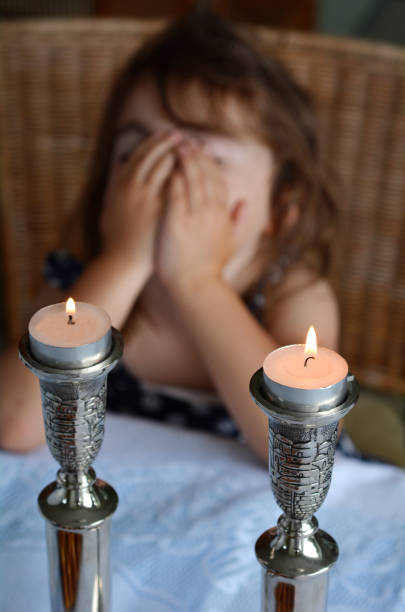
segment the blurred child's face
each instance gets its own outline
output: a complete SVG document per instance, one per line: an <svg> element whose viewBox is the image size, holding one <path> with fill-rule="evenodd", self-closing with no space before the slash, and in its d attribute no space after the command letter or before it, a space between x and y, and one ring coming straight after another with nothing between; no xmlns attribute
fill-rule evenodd
<svg viewBox="0 0 405 612"><path fill-rule="evenodd" d="M162 108L158 91L153 80L144 78L135 88L125 104L119 121L118 132L113 151L112 170L126 159L141 141L153 133L172 128L184 133L185 137L193 140L219 165L222 170L227 188L226 200L231 211L241 199L246 202L235 230L236 253L233 257L253 251L263 230L270 226L270 196L273 172L273 157L269 147L256 138L252 121L252 113L233 97L227 96L224 100L220 110L213 116L213 107L203 87L197 82L191 82L187 85L170 89L170 101L177 114L188 121L210 126L215 121L221 126L219 130L182 128L172 122Z"/></svg>

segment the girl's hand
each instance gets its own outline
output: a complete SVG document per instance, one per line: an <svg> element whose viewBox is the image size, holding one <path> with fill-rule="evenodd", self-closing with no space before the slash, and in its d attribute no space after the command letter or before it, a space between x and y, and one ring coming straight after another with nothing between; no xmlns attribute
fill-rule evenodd
<svg viewBox="0 0 405 612"><path fill-rule="evenodd" d="M180 159L180 167L174 169L168 187L168 198L166 212L158 237L156 259L156 271L163 283L169 286L190 284L194 287L203 281L221 277L224 266L234 250L233 224L227 204L227 191L222 173L213 160L189 142L183 142L177 149Z"/></svg>
<svg viewBox="0 0 405 612"><path fill-rule="evenodd" d="M166 132L152 135L135 150L127 161L118 163L113 167L106 193L100 224L103 247L103 251L135 264L143 270L147 279L153 268L153 254L155 239L163 201L162 189L173 169L176 159L173 149L182 136L175 132Z"/></svg>

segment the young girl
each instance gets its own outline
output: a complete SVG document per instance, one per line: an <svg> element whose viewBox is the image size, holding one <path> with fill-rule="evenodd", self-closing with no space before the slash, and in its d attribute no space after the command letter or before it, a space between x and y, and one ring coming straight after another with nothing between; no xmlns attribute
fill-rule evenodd
<svg viewBox="0 0 405 612"><path fill-rule="evenodd" d="M92 166L74 223L81 214L86 265L81 276L79 263L65 251L49 256L45 277L55 287L42 294L42 305L65 300L70 294L77 300L97 304L110 314L113 325L124 333L125 350L121 366L109 376L108 408L233 435L242 435L258 457L266 457L267 424L265 416L254 405L249 396L249 379L269 352L281 345L304 342L309 325L315 324L320 344L336 349L338 334L338 316L335 298L324 276L328 265L330 229L335 213L334 201L324 177L312 109L307 96L275 59L265 59L229 26L214 16L192 15L166 28L132 57L118 79L109 98ZM1 367L0 444L9 450L28 450L44 442L38 380L17 361L14 347L3 355Z"/></svg>

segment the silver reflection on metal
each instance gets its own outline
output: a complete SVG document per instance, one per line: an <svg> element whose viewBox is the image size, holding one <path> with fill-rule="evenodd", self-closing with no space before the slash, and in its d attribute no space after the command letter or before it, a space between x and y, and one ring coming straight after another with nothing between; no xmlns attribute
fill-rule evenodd
<svg viewBox="0 0 405 612"><path fill-rule="evenodd" d="M316 394L302 397L296 389L292 396L277 387L274 394L273 383L260 368L253 376L250 383L250 392L255 403L265 412L269 420L269 469L273 493L284 514L279 518L277 526L263 533L256 542L256 555L262 567L262 612L326 612L329 569L338 559L338 548L334 538L318 528L318 523L314 515L324 501L330 485L334 460L338 423L356 403L359 393L358 385L354 377L349 374L342 384L335 385L325 393Z"/></svg>
<svg viewBox="0 0 405 612"><path fill-rule="evenodd" d="M105 336L103 348L95 351L99 360L94 364L94 355L84 354L81 367L72 368L65 364L62 369L57 367L57 360L50 366L49 350L45 355L46 363L39 361L41 354L32 350L32 341L26 333L20 341L20 359L40 380L43 414L47 444L54 458L61 466L56 480L44 488L38 498L39 508L46 520L49 571L52 612L108 612L110 605L109 533L111 516L117 507L118 497L114 489L104 481L97 479L91 465L103 442L107 375L114 368L122 354L122 336L113 328L112 333Z"/></svg>
<svg viewBox="0 0 405 612"><path fill-rule="evenodd" d="M97 341L92 343L75 347L60 347L48 345L41 342L32 336L29 336L29 347L32 357L38 362L44 365L50 365L51 367L63 369L74 369L88 367L102 361L106 355L110 353L112 342L111 328L104 336Z"/></svg>
<svg viewBox="0 0 405 612"><path fill-rule="evenodd" d="M263 375L264 381L269 392L282 409L284 408L307 412L317 412L330 409L340 404L345 397L347 392L347 378L327 387L323 387L314 389L301 389L284 385L270 379L263 370Z"/></svg>

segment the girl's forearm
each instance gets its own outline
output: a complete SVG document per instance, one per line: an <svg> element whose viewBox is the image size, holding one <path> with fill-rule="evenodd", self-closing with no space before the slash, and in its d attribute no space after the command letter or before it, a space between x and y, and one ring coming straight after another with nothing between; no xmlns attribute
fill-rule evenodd
<svg viewBox="0 0 405 612"><path fill-rule="evenodd" d="M231 287L221 280L210 281L195 288L178 285L170 290L173 299L215 385L230 413L251 447L262 460L267 460L267 418L254 404L249 395L249 382L252 375L262 364L266 355L277 347L275 340L260 326Z"/></svg>
<svg viewBox="0 0 405 612"><path fill-rule="evenodd" d="M69 294L76 300L94 304L104 309L111 317L112 325L118 329L122 328L149 276L149 271L142 265L138 266L130 261L119 257L101 254L88 266L76 284L70 289Z"/></svg>
<svg viewBox="0 0 405 612"><path fill-rule="evenodd" d="M16 344L8 348L0 356L0 448L15 452L22 452L30 450L44 443L45 439L42 415L40 389L38 380L35 375L22 364L18 357L18 348Z"/></svg>

